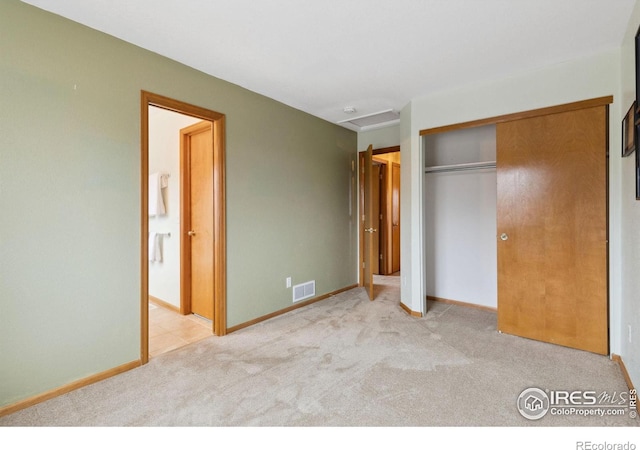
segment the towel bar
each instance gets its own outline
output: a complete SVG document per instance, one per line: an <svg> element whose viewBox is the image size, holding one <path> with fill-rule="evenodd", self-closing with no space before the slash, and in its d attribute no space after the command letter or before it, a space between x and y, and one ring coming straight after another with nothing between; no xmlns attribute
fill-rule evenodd
<svg viewBox="0 0 640 450"><path fill-rule="evenodd" d="M158 235L162 235L170 237L171 235L171 233L169 232L154 232Z"/></svg>

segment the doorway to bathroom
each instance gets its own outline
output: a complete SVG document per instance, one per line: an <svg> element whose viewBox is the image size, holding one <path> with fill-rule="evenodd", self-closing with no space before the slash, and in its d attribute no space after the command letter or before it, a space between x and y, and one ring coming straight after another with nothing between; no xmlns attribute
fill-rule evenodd
<svg viewBox="0 0 640 450"><path fill-rule="evenodd" d="M142 92L142 238L141 359L144 364L149 358L214 334L226 335L226 278L224 164L224 115L154 94Z"/></svg>

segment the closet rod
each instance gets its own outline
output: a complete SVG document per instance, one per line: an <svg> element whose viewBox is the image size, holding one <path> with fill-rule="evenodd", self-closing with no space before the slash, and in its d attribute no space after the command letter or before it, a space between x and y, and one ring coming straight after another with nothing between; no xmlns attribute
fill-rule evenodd
<svg viewBox="0 0 640 450"><path fill-rule="evenodd" d="M425 173L448 172L454 171L471 170L475 170L491 168L496 168L496 161L487 161L483 162L470 163L447 165L425 167Z"/></svg>

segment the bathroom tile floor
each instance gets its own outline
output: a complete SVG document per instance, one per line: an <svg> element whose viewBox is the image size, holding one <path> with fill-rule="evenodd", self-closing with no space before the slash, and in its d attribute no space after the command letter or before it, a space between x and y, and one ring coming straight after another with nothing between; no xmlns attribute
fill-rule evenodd
<svg viewBox="0 0 640 450"><path fill-rule="evenodd" d="M149 357L152 358L161 354L203 339L212 335L212 322L194 314L186 315L182 315L165 307L149 302Z"/></svg>

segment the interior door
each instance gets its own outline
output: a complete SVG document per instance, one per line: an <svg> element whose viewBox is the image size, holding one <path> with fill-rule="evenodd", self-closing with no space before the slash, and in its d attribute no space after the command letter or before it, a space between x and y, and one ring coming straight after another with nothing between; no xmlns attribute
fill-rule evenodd
<svg viewBox="0 0 640 450"><path fill-rule="evenodd" d="M608 354L607 257L607 192L606 165L607 137L607 106L596 107L501 123L497 124L497 172L498 194L497 210L498 244L498 329L503 332L601 354Z"/></svg>
<svg viewBox="0 0 640 450"><path fill-rule="evenodd" d="M400 269L400 169L400 165L396 163L392 163L391 167L392 175L392 180L391 184L392 188L391 197L392 235L392 254L391 258L392 262L392 268L391 273L397 273Z"/></svg>
<svg viewBox="0 0 640 450"><path fill-rule="evenodd" d="M213 202L214 198L213 171L214 167L213 154L213 135L212 124L206 120L181 130L183 146L183 183L183 280L183 302L188 305L186 313L192 312L213 321L214 299L214 277Z"/></svg>
<svg viewBox="0 0 640 450"><path fill-rule="evenodd" d="M374 241L376 230L373 226L373 219L372 215L373 209L373 184L374 180L372 174L372 146L370 145L364 154L363 167L362 169L364 181L363 191L364 201L363 222L364 226L363 241L364 239L363 284L371 301L374 299L373 267L374 253Z"/></svg>

